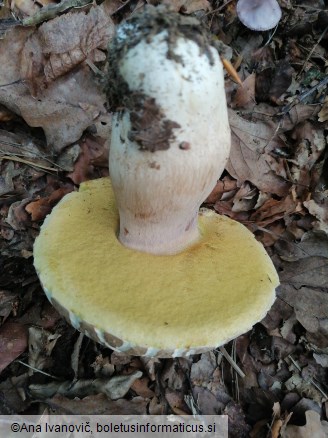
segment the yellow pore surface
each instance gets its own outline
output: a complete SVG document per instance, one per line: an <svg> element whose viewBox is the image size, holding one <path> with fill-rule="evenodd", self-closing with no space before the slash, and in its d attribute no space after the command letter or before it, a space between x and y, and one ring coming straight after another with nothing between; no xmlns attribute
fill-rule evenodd
<svg viewBox="0 0 328 438"><path fill-rule="evenodd" d="M185 348L206 346L213 347L218 346L250 329L254 324L263 318L274 301L275 289L279 282L277 274L269 257L263 247L245 227L230 219L208 211L198 218L202 237L198 243L178 255L157 256L126 249L117 239L118 224L119 218L109 180L105 178L81 184L80 192L69 193L46 219L34 248L35 265L44 288L65 308L101 331L109 333L133 345L157 348Z"/></svg>

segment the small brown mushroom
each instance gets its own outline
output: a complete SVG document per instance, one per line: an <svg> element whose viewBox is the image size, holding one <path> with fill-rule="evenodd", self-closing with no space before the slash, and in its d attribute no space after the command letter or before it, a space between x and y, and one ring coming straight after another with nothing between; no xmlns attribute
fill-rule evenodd
<svg viewBox="0 0 328 438"><path fill-rule="evenodd" d="M276 0L239 0L237 4L237 14L241 22L247 27L252 30L259 31L265 31L274 28L278 23L281 18L282 13L279 5Z"/></svg>

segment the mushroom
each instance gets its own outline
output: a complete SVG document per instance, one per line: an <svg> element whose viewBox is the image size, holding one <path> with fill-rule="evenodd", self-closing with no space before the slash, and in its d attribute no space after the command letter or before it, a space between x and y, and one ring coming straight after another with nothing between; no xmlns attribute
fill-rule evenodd
<svg viewBox="0 0 328 438"><path fill-rule="evenodd" d="M97 341L117 351L146 356L171 357L185 356L215 348L248 330L264 316L274 301L278 277L271 260L262 246L243 225L206 209L198 212L200 205L212 190L228 159L230 139L222 65L212 40L194 18L182 16L165 9L148 7L119 27L109 49L110 68L108 89L109 103L115 110L110 150L110 177L82 183L79 192L68 193L45 220L34 246L35 267L48 298L73 326Z"/></svg>
<svg viewBox="0 0 328 438"><path fill-rule="evenodd" d="M239 0L237 4L237 14L240 20L244 25L252 30L259 31L265 31L274 28L278 23L281 18L282 13L279 5L276 0Z"/></svg>
<svg viewBox="0 0 328 438"><path fill-rule="evenodd" d="M209 194L223 171L229 156L230 144L230 134L224 88L224 76L220 56L211 44L209 36L194 18L184 16L162 9L149 8L140 16L136 16L121 26L110 48L109 61L111 68L108 91L111 106L122 107L122 101L125 109L114 114L109 166L111 179L117 202L120 218L119 238L124 246L156 254L170 254L178 252L200 238L197 220L199 207ZM148 29L152 29L151 38L147 37Z"/></svg>

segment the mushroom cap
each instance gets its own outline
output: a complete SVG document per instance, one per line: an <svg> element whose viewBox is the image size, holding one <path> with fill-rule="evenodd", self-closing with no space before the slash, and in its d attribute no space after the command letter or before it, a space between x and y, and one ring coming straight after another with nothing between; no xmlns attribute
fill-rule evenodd
<svg viewBox="0 0 328 438"><path fill-rule="evenodd" d="M282 13L279 5L276 0L239 0L237 4L237 14L241 22L247 27L253 30L260 31L265 31L274 28L278 23L281 18Z"/></svg>
<svg viewBox="0 0 328 438"><path fill-rule="evenodd" d="M205 209L199 216L199 225L202 237L198 242L181 253L168 256L159 256L135 251L122 246L117 238L119 218L109 179L105 178L81 184L80 191L66 195L44 222L34 247L34 263L44 289L49 299L74 327L100 343L117 351L139 355L163 357L178 357L198 353L218 347L248 330L263 318L275 299L275 290L279 282L274 266L263 247L244 226L228 218Z"/></svg>

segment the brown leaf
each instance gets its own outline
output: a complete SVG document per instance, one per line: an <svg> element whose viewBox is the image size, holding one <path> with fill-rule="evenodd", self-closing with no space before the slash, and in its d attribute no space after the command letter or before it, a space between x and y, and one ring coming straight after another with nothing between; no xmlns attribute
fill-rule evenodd
<svg viewBox="0 0 328 438"><path fill-rule="evenodd" d="M227 175L222 180L218 180L216 185L213 189L211 193L208 197L204 202L204 203L208 203L213 204L222 198L222 195L227 193L231 193L231 197L234 195L237 189L237 185L236 180L235 180L231 178Z"/></svg>
<svg viewBox="0 0 328 438"><path fill-rule="evenodd" d="M245 415L240 405L233 401L228 403L223 412L223 415L228 415L229 436L239 438L244 438L248 437L251 427L246 423L245 419Z"/></svg>
<svg viewBox="0 0 328 438"><path fill-rule="evenodd" d="M73 383L70 381L66 381L60 382L54 381L48 384L30 384L29 389L34 396L45 399L53 396L57 393L65 396L82 398L88 395L102 393L113 400L124 397L129 390L134 381L142 376L142 371L137 371L129 375L120 375L112 377L108 379L82 379L78 380Z"/></svg>
<svg viewBox="0 0 328 438"><path fill-rule="evenodd" d="M318 223L316 225L315 223L315 228L323 231L327 233L328 233L328 191L326 191L327 195L326 199L321 203L321 205L318 204L313 200L312 199L308 201L303 202L304 206L307 208L310 213L318 219Z"/></svg>
<svg viewBox="0 0 328 438"><path fill-rule="evenodd" d="M321 327L320 320L324 320L328 318L328 296L327 292L319 291L307 287L303 287L296 289L292 286L288 285L284 285L279 293L279 297L285 301L295 309L297 320L303 325L305 329L312 333L319 332ZM327 275L326 278L326 285L327 283Z"/></svg>
<svg viewBox="0 0 328 438"><path fill-rule="evenodd" d="M301 211L300 203L296 200L290 195L289 195L283 199L279 201L275 199L271 198L267 200L264 204L251 215L251 220L255 222L258 226L264 227L278 220L293 214Z"/></svg>
<svg viewBox="0 0 328 438"><path fill-rule="evenodd" d="M0 121L3 122L7 122L14 119L15 117L14 113L10 111L6 108L4 106L0 105Z"/></svg>
<svg viewBox="0 0 328 438"><path fill-rule="evenodd" d="M193 389L193 393L197 406L202 413L206 413L206 415L216 415L224 409L225 404L217 400L216 396L212 392L205 388L196 386Z"/></svg>
<svg viewBox="0 0 328 438"><path fill-rule="evenodd" d="M232 132L232 144L229 161L226 167L231 176L238 180L238 185L241 186L246 180L252 182L256 187L262 191L283 196L287 194L290 186L290 184L273 172L272 166L267 163L272 158L267 152L275 134L275 125L272 123L257 122L256 124L248 121L240 117L233 111L229 111L229 119Z"/></svg>
<svg viewBox="0 0 328 438"><path fill-rule="evenodd" d="M75 415L128 415L126 414L135 415L145 415L147 412L147 407L148 401L140 397L134 397L131 401L123 399L115 401L108 399L104 394L90 395L80 400L76 399L72 400L58 394L46 401L50 406L60 412Z"/></svg>
<svg viewBox="0 0 328 438"><path fill-rule="evenodd" d="M68 145L73 143L79 139L86 128L92 125L96 126L107 112L104 107L105 96L100 87L95 82L88 66L81 64L80 66L48 85L47 89L43 90L38 99L33 98L29 90L23 82L0 88L0 102L18 115L22 116L31 127L43 127L48 143L55 151L59 151ZM17 27L8 32L5 38L0 41L0 85L9 84L20 79L24 80L20 71L22 49L32 32L33 28L27 28ZM39 71L38 62L36 62L36 66L32 68L33 72L27 71L27 75Z"/></svg>
<svg viewBox="0 0 328 438"><path fill-rule="evenodd" d="M93 138L87 135L80 144L81 148L81 152L78 159L75 164L74 171L67 175L75 184L79 184L84 181L94 178L94 169L97 163L104 163L104 156L105 158L106 164L108 163L107 159L107 155L108 151L104 140L97 138Z"/></svg>
<svg viewBox="0 0 328 438"><path fill-rule="evenodd" d="M276 67L271 82L269 92L269 96L270 100L274 103L279 104L279 99L282 95L282 94L286 92L290 85L292 81L292 75L294 70L289 63L285 60L281 60Z"/></svg>
<svg viewBox="0 0 328 438"><path fill-rule="evenodd" d="M111 364L108 357L103 357L100 353L95 359L91 366L94 370L96 377L110 377L115 372L115 368L113 364Z"/></svg>
<svg viewBox="0 0 328 438"><path fill-rule="evenodd" d="M281 128L284 132L294 128L297 124L305 121L315 116L319 113L321 106L319 105L308 105L300 103L294 106L282 120Z"/></svg>
<svg viewBox="0 0 328 438"><path fill-rule="evenodd" d="M321 231L309 231L303 235L301 242L297 243L289 242L285 240L280 240L275 244L275 249L281 259L287 261L296 261L300 259L309 257L313 256L317 256L324 257L328 259L328 238L327 234Z"/></svg>
<svg viewBox="0 0 328 438"><path fill-rule="evenodd" d="M216 358L213 352L209 352L207 353L203 353L199 361L192 364L190 374L190 379L193 385L197 385L201 386L204 381L209 382L213 377L213 373L217 366Z"/></svg>
<svg viewBox="0 0 328 438"><path fill-rule="evenodd" d="M211 10L211 6L209 1L205 0L187 0L189 1L184 1L184 4L182 8L182 12L187 14L191 14L196 11L203 10L207 11Z"/></svg>
<svg viewBox="0 0 328 438"><path fill-rule="evenodd" d="M29 203L30 199L23 199L25 200L15 202L11 204L9 210L8 215L6 219L6 222L10 225L11 225L14 230L25 230L30 224L30 219L25 209L25 206Z"/></svg>
<svg viewBox="0 0 328 438"><path fill-rule="evenodd" d="M73 190L73 186L69 185L60 188L56 190L49 196L44 198L40 198L39 200L31 202L26 205L25 209L31 216L33 221L40 221L44 219L51 211L54 206L68 193L69 193Z"/></svg>
<svg viewBox="0 0 328 438"><path fill-rule="evenodd" d="M16 316L15 314L17 310L18 302L18 296L16 293L4 290L0 290L0 323L3 324L12 311L14 314L14 316Z"/></svg>
<svg viewBox="0 0 328 438"><path fill-rule="evenodd" d="M284 264L281 270L280 275L281 282L285 284L291 284L296 287L301 287L305 285L311 287L323 287L327 288L328 268L328 259L325 257L311 256L297 261Z"/></svg>
<svg viewBox="0 0 328 438"><path fill-rule="evenodd" d="M84 12L74 13L68 13L57 17L41 25L35 33L28 38L22 53L21 75L28 81L36 94L39 88L72 70L77 65L88 58L94 61L94 51L98 48L106 49L107 43L114 33L114 25L111 19L105 12L102 6L91 7L89 14Z"/></svg>
<svg viewBox="0 0 328 438"><path fill-rule="evenodd" d="M27 347L28 338L27 335L27 328L23 325L19 323L9 322L9 321L0 327L0 373L13 361L21 354L24 352Z"/></svg>
<svg viewBox="0 0 328 438"><path fill-rule="evenodd" d="M328 242L326 234L322 232L313 232L304 234L303 241L298 244L288 245L277 242L277 251L281 256L281 262L279 266L281 285L278 291L278 296L285 302L294 308L297 320L302 324L305 329L316 337L312 342L319 343L323 346L327 344L327 338L328 328L327 324L328 318L328 285L327 281L328 275Z"/></svg>
<svg viewBox="0 0 328 438"><path fill-rule="evenodd" d="M38 2L34 2L33 0L13 0L10 6L12 10L15 14L17 16L20 18L24 18L28 16L31 16L40 11L41 8L50 4L54 4L56 3L52 0L38 0Z"/></svg>
<svg viewBox="0 0 328 438"><path fill-rule="evenodd" d="M165 4L169 6L175 11L178 12L182 12L186 14L191 14L196 11L203 10L207 11L211 9L210 2L207 0L161 0L160 3ZM155 2L151 1L146 2L149 3L154 4L152 3L158 4L158 1Z"/></svg>
<svg viewBox="0 0 328 438"><path fill-rule="evenodd" d="M29 355L28 362L31 367L41 370L48 368L51 363L49 360L49 356L51 355L53 349L56 344L57 340L61 335L59 334L54 334L46 330L36 327L29 327ZM30 369L28 374L32 375L34 370Z"/></svg>
<svg viewBox="0 0 328 438"><path fill-rule="evenodd" d="M168 403L164 402L161 403L156 396L151 399L151 400L148 407L149 413L151 415L164 415L167 409L167 404Z"/></svg>
<svg viewBox="0 0 328 438"><path fill-rule="evenodd" d="M131 389L137 393L137 395L138 395L144 398L153 398L155 395L154 391L151 390L148 386L149 382L149 378L145 377L144 378L138 379L132 384Z"/></svg>
<svg viewBox="0 0 328 438"><path fill-rule="evenodd" d="M232 212L240 212L252 210L255 206L257 201L258 191L257 189L253 187L247 182L244 182L236 194L233 199L233 203Z"/></svg>
<svg viewBox="0 0 328 438"><path fill-rule="evenodd" d="M306 426L287 425L286 429L281 431L281 438L323 438L327 437L328 431L328 422L324 421L320 421L320 416L317 412L309 410L305 412L306 420Z"/></svg>
<svg viewBox="0 0 328 438"><path fill-rule="evenodd" d="M256 74L252 73L243 81L242 86L238 88L232 100L231 105L232 108L250 108L254 107L256 103L255 98L255 84Z"/></svg>
<svg viewBox="0 0 328 438"><path fill-rule="evenodd" d="M328 121L328 97L326 97L323 105L322 108L318 114L318 119L321 123L322 122Z"/></svg>
<svg viewBox="0 0 328 438"><path fill-rule="evenodd" d="M184 400L184 396L183 392L179 392L168 389L166 389L165 393L165 397L171 408L173 412L177 415L188 415L189 413L189 409Z"/></svg>

